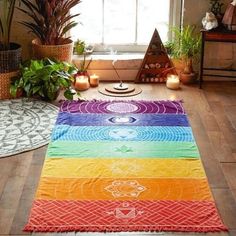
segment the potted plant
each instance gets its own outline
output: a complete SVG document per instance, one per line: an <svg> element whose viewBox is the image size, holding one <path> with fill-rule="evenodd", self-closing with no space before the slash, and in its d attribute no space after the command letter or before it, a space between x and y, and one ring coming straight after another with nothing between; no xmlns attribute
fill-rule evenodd
<svg viewBox="0 0 236 236"><path fill-rule="evenodd" d="M85 51L85 49L86 45L84 41L78 39L75 43L75 51L78 55L82 55Z"/></svg>
<svg viewBox="0 0 236 236"><path fill-rule="evenodd" d="M172 52L172 58L177 59L177 63L183 62L185 66L182 66L183 70L180 73L180 78L183 83L188 83L193 82L196 77L196 73L193 69L193 60L197 61L199 59L201 44L201 38L200 34L196 34L195 31L195 27L193 26L188 26L190 25L186 26L181 29L177 28L173 28L174 36L174 38L171 50Z"/></svg>
<svg viewBox="0 0 236 236"><path fill-rule="evenodd" d="M24 63L21 67L19 76L15 77L12 82L10 91L12 96L16 96L18 90L22 90L24 95L28 97L39 97L45 100L51 101L55 100L58 96L61 89L65 89L64 96L68 99L72 100L75 94L79 95L70 87L74 82L74 74L78 71L75 67L66 62L60 62L46 58L41 60L31 60Z"/></svg>
<svg viewBox="0 0 236 236"><path fill-rule="evenodd" d="M75 77L75 89L81 91L85 90L89 88L89 83L90 79L88 71L88 69L92 61L92 57L87 64L86 66L86 54L84 50L83 52L83 60L78 66L77 64L78 70L74 77ZM80 85L79 81L81 80L81 77L83 81L84 80L87 85L85 87L81 88L80 89Z"/></svg>
<svg viewBox="0 0 236 236"><path fill-rule="evenodd" d="M1 0L0 3L0 99L5 99L10 98L9 87L10 89L10 78L15 75L16 75L18 69L21 61L21 46L18 44L10 42L11 30L16 1L17 0Z"/></svg>
<svg viewBox="0 0 236 236"><path fill-rule="evenodd" d="M174 45L174 43L170 41L167 41L164 45L164 46L166 50L167 54L171 56L173 54L173 50L172 49Z"/></svg>
<svg viewBox="0 0 236 236"><path fill-rule="evenodd" d="M26 21L20 22L25 26L37 37L32 41L33 54L36 59L49 58L53 58L57 60L71 62L73 53L73 42L70 37L66 37L66 35L70 29L76 26L78 23L72 20L80 14L72 14L71 9L75 6L80 3L80 0L33 0L21 0L23 7L19 9L28 16L31 20L31 22Z"/></svg>

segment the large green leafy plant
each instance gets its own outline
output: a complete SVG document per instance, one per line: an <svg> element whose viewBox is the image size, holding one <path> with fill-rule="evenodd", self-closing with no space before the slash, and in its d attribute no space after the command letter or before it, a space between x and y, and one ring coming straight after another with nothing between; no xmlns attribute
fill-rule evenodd
<svg viewBox="0 0 236 236"><path fill-rule="evenodd" d="M59 93L60 89L65 89L64 96L68 99L73 100L73 95L78 94L71 88L71 84L75 81L73 76L78 70L73 66L67 63L63 62L59 62L48 59L44 59L42 60L31 60L26 62L22 65L20 69L20 73L19 77L14 78L12 82L10 92L15 97L20 89L24 92L27 97L40 97L43 99L51 101L56 99Z"/></svg>
<svg viewBox="0 0 236 236"><path fill-rule="evenodd" d="M26 21L20 22L28 28L34 33L36 37L40 39L41 43L45 45L55 45L64 44L69 38L64 37L69 30L79 24L72 19L80 15L78 14L71 14L70 10L80 2L80 0L21 0L23 6L19 9L26 14L30 19L31 17L31 22Z"/></svg>
<svg viewBox="0 0 236 236"><path fill-rule="evenodd" d="M185 61L186 65L184 71L184 73L192 73L193 71L193 65L192 67L193 60L197 60L199 59L201 44L201 38L200 34L196 32L195 28L196 27L187 25L182 28L182 29L175 27L172 30L174 34L174 38L171 44L170 45L171 55L173 58L182 59Z"/></svg>
<svg viewBox="0 0 236 236"><path fill-rule="evenodd" d="M0 51L5 50L9 50L10 48L10 37L12 22L13 17L14 13L16 0L0 0Z"/></svg>

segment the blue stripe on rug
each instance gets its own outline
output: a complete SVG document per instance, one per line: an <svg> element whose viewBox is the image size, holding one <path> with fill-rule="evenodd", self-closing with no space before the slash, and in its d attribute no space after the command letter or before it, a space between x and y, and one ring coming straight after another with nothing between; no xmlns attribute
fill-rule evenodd
<svg viewBox="0 0 236 236"><path fill-rule="evenodd" d="M170 126L134 126L130 127L124 126L115 127L107 126L80 126L80 127L64 125L56 125L53 131L52 140L54 141L58 140L75 141L137 141L171 141L190 142L194 141L193 135L190 127Z"/></svg>
<svg viewBox="0 0 236 236"><path fill-rule="evenodd" d="M186 115L162 114L163 115L151 114L132 114L128 115L110 114L81 114L79 113L75 114L64 112L60 112L56 124L61 124L75 126L190 126Z"/></svg>

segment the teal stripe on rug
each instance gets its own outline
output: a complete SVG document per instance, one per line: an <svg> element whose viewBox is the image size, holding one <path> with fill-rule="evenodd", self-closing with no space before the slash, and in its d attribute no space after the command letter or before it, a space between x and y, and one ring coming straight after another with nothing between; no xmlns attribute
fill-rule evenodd
<svg viewBox="0 0 236 236"><path fill-rule="evenodd" d="M193 142L194 140L192 132L190 127L170 126L134 126L130 127L124 126L115 127L109 126L76 126L60 125L56 125L53 131L52 138L53 141L61 140L70 141L168 141L189 142Z"/></svg>
<svg viewBox="0 0 236 236"><path fill-rule="evenodd" d="M47 154L47 157L60 157L67 158L65 157L84 158L88 157L91 158L153 158L199 158L200 156L195 142L135 142L131 141L129 142L115 141L117 142L109 141L80 142L76 141L55 141L50 143Z"/></svg>

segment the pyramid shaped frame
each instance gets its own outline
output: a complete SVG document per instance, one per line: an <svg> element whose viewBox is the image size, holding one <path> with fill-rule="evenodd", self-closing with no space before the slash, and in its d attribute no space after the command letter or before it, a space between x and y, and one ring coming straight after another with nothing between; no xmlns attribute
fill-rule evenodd
<svg viewBox="0 0 236 236"><path fill-rule="evenodd" d="M159 83L166 82L167 76L169 74L173 74L177 75L177 73L173 64L169 57L158 33L157 29L155 29L155 30L144 58L140 69L136 77L135 82L138 83Z"/></svg>

